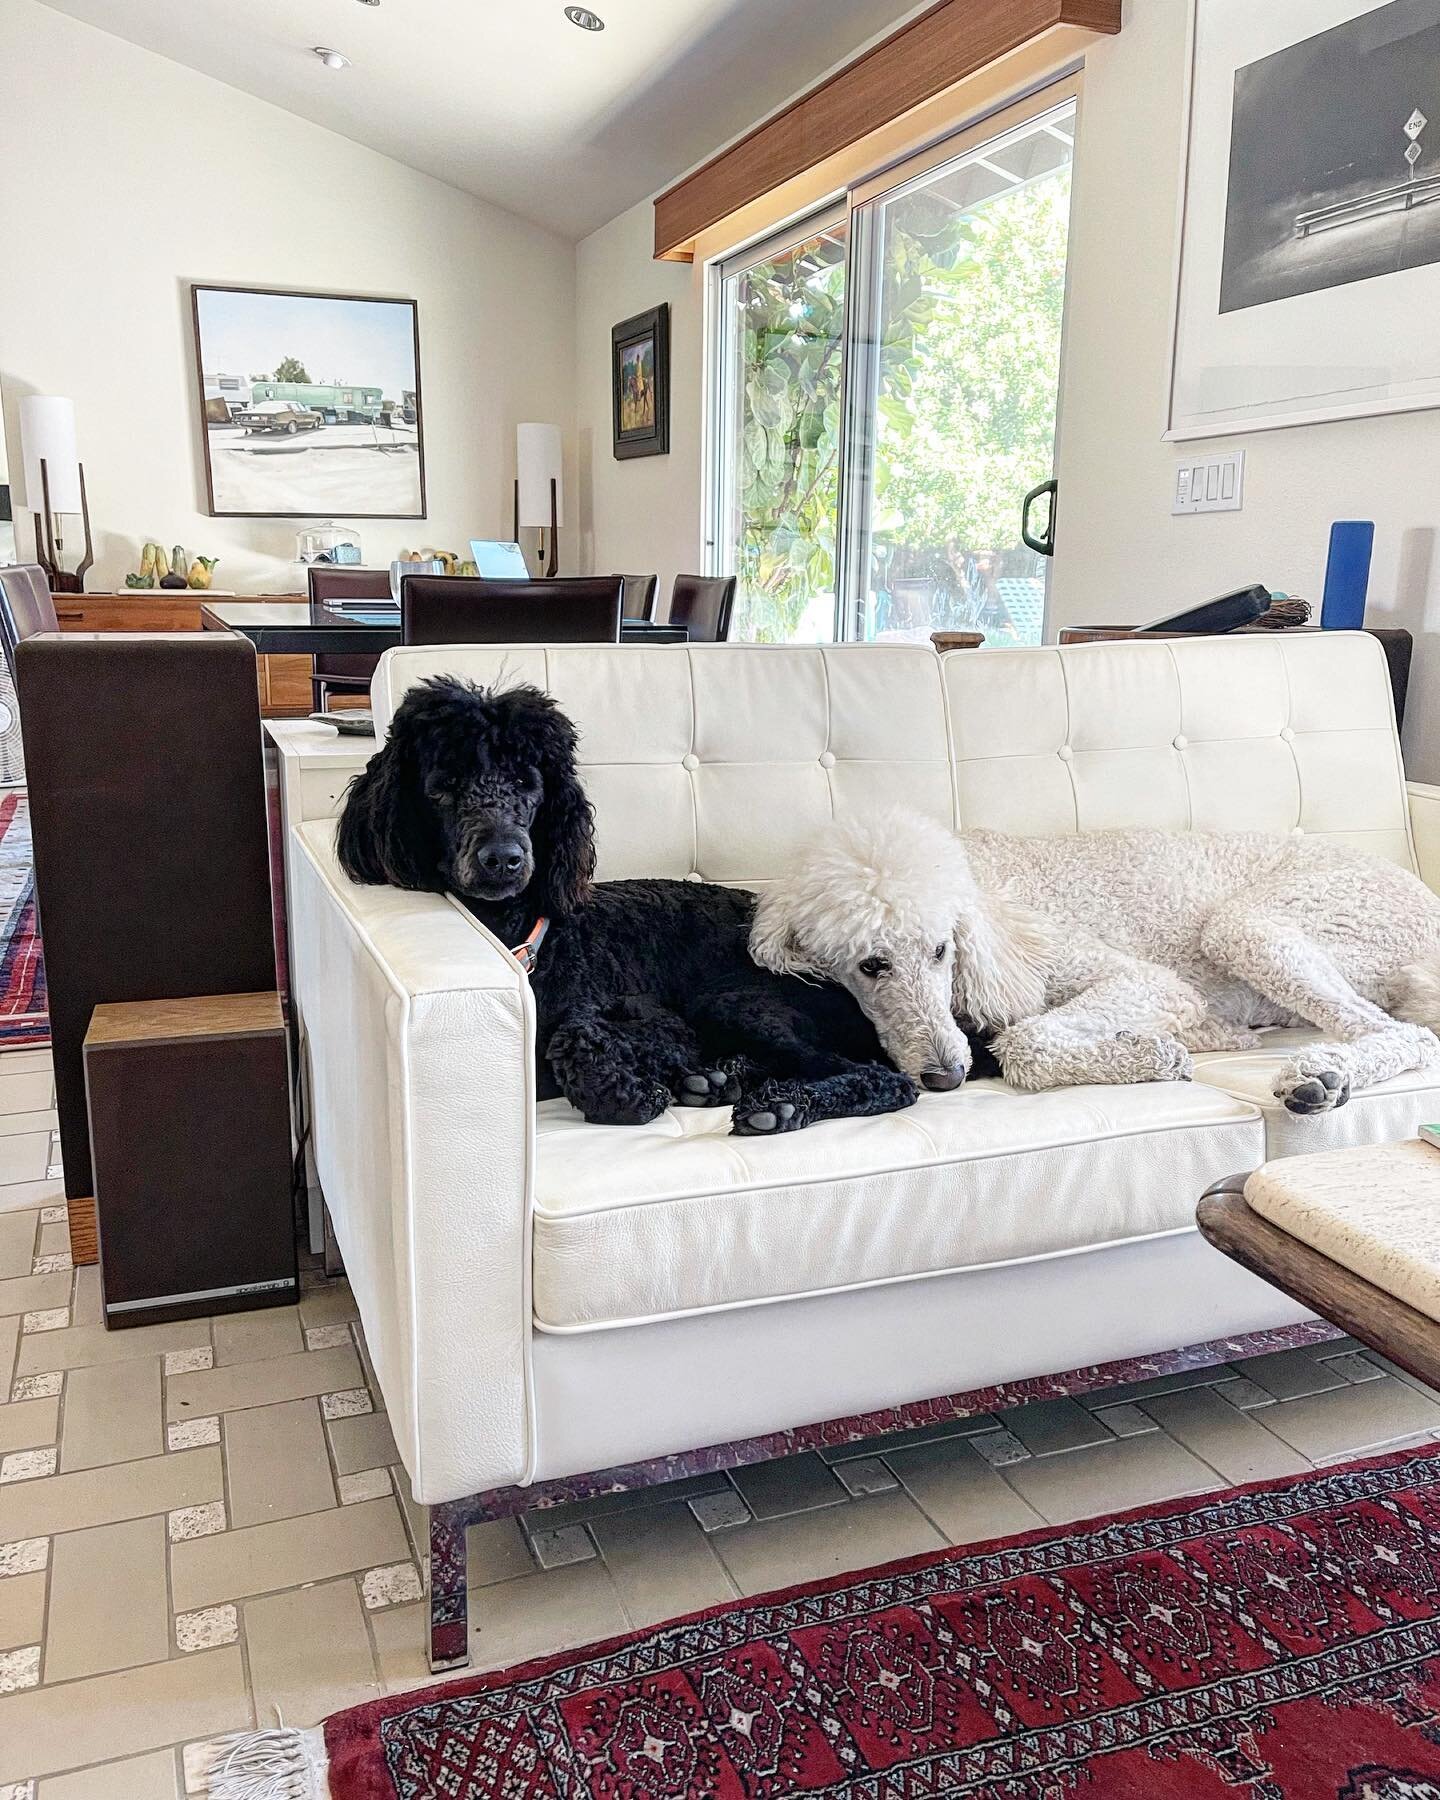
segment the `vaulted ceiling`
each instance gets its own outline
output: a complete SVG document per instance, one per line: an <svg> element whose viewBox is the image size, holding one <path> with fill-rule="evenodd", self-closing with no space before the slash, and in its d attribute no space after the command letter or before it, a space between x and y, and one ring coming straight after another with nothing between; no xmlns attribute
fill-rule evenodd
<svg viewBox="0 0 1440 1800"><path fill-rule="evenodd" d="M920 7L908 0L588 0L607 28L583 32L566 19L562 0L50 0L57 10L199 70L574 238L585 234L683 172ZM347 69L329 70L311 53L314 45L334 47L352 60Z"/></svg>

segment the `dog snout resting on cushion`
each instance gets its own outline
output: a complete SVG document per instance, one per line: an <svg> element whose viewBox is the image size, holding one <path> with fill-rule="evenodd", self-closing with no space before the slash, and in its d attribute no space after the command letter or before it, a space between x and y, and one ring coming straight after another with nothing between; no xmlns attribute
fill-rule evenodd
<svg viewBox="0 0 1440 1800"><path fill-rule="evenodd" d="M355 781L344 804L336 842L341 863L353 880L454 895L508 948L530 939L540 919L548 920L531 976L536 1006L540 1098L562 1094L593 1123L647 1123L670 1105L734 1105L733 1130L743 1135L781 1134L824 1119L889 1112L914 1103L915 1084L888 1064L863 1010L842 989L783 978L756 965L746 950L755 896L742 890L676 880L630 880L596 884L592 811L575 767L576 729L548 696L526 685L499 692L443 676L413 688L395 712L387 742Z"/></svg>
<svg viewBox="0 0 1440 1800"><path fill-rule="evenodd" d="M980 831L958 835L920 814L897 813L825 834L760 902L752 940L753 953L770 968L812 972L844 985L865 1009L898 1067L912 1070L925 1049L903 1035L921 1015L938 1035L949 1011L995 1034L990 1044L1008 1082L1023 1089L1189 1078L1191 1051L1253 1048L1262 1027L1312 1025L1332 1039L1301 1050L1281 1070L1275 1095L1296 1114L1327 1112L1345 1103L1352 1090L1440 1060L1440 900L1405 868L1314 837L1123 830L1030 838ZM865 916L841 915L827 897L859 886L872 896Z"/></svg>

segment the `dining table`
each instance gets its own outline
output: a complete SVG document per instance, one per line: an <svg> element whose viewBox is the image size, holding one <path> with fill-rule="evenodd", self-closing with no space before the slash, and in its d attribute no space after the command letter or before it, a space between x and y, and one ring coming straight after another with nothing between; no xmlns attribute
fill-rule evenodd
<svg viewBox="0 0 1440 1800"><path fill-rule="evenodd" d="M218 597L201 605L201 625L204 630L236 632L250 640L259 655L378 654L402 643L400 608L380 601L365 607L337 607L311 601L257 603ZM685 626L625 620L620 626L620 643L659 645L685 644L690 640Z"/></svg>

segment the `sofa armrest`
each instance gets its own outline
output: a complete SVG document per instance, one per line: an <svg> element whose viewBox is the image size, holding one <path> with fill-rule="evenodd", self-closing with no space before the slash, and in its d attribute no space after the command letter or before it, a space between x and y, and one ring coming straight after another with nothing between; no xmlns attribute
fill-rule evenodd
<svg viewBox="0 0 1440 1800"><path fill-rule="evenodd" d="M1431 891L1440 893L1440 787L1416 782L1407 782L1407 792L1411 827L1419 873Z"/></svg>
<svg viewBox="0 0 1440 1800"><path fill-rule="evenodd" d="M316 1166L399 1450L419 1502L434 1503L527 1478L531 1452L529 1357L530 1178L534 1135L534 1014L529 985L508 952L460 907L442 897L354 885L338 866L332 820L298 826L294 836L289 904L293 989L306 1065Z"/></svg>

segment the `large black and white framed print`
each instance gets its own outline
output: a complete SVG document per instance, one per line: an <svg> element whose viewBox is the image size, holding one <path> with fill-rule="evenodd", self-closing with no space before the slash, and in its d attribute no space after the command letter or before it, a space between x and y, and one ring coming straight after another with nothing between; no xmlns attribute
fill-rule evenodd
<svg viewBox="0 0 1440 1800"><path fill-rule="evenodd" d="M1188 129L1167 437L1183 439L1440 406L1440 96L1440 0L1192 0Z"/></svg>

